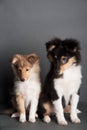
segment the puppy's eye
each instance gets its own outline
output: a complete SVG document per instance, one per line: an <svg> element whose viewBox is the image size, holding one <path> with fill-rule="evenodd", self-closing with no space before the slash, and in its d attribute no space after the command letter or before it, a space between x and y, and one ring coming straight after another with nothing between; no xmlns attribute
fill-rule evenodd
<svg viewBox="0 0 87 130"><path fill-rule="evenodd" d="M62 64L65 64L68 60L68 58L64 56L62 56L61 59Z"/></svg>
<svg viewBox="0 0 87 130"><path fill-rule="evenodd" d="M54 59L57 59L57 55L53 56L56 58Z"/></svg>
<svg viewBox="0 0 87 130"><path fill-rule="evenodd" d="M65 57L61 60L66 61L68 59Z"/></svg>
<svg viewBox="0 0 87 130"><path fill-rule="evenodd" d="M18 69L18 67L15 63L14 67L17 69Z"/></svg>
<svg viewBox="0 0 87 130"><path fill-rule="evenodd" d="M29 71L29 69L26 69L26 71Z"/></svg>
<svg viewBox="0 0 87 130"><path fill-rule="evenodd" d="M20 73L22 71L19 67L18 70Z"/></svg>

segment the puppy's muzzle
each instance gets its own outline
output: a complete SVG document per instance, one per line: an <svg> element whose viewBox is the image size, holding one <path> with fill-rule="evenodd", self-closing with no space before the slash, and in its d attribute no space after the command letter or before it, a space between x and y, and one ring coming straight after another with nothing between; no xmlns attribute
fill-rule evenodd
<svg viewBox="0 0 87 130"><path fill-rule="evenodd" d="M23 78L21 78L21 81L24 82L26 80Z"/></svg>

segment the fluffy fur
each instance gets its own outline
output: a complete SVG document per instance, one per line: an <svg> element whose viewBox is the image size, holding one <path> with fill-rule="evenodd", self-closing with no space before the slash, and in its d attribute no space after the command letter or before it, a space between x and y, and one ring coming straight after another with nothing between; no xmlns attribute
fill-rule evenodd
<svg viewBox="0 0 87 130"><path fill-rule="evenodd" d="M50 62L50 69L48 73L45 82L45 86L44 84L43 90L41 94L39 103L38 108L38 114L41 119L42 117L44 121L48 123L49 122L51 121L50 115L54 112L56 114L57 120L60 125L66 125L68 124L65 118L64 113L64 109L65 111L69 110L66 108L69 108L70 116L72 122L75 123L80 123L80 119L79 119L77 114L78 112L77 107L79 100L79 91L81 83L82 73L81 75L80 55L80 51L79 42L74 39L69 39L63 40L56 38L46 43L47 55ZM68 106L69 105L71 106Z"/></svg>
<svg viewBox="0 0 87 130"><path fill-rule="evenodd" d="M17 113L13 113L12 116L12 117L19 116L19 121L23 123L24 122L26 121L26 111L28 111L29 115L28 119L29 119L30 122L35 122L36 120L35 118L37 109L38 101L41 89L40 76L40 72L39 59L37 55L35 54L23 55L17 54L13 56L11 62L13 70L15 76L14 83L14 95L13 102L15 102L15 105L18 112Z"/></svg>

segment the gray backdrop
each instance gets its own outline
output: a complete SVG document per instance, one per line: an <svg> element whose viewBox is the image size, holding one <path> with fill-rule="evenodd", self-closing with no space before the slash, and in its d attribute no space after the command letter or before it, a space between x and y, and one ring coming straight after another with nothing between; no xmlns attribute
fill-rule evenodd
<svg viewBox="0 0 87 130"><path fill-rule="evenodd" d="M46 42L56 36L62 38L62 39L67 38L75 38L79 40L81 44L82 52L81 50L82 56L82 70L83 78L81 88L81 96L80 100L86 102L87 102L87 88L86 84L87 80L87 57L86 53L87 49L87 0L0 0L0 104L9 100L8 91L12 88L12 84L13 76L10 64L10 59L12 55L18 53L25 54L33 52L37 53L40 57L41 73L42 84L43 83L47 72L48 72L49 68L49 64L48 60L46 56L45 42Z"/></svg>

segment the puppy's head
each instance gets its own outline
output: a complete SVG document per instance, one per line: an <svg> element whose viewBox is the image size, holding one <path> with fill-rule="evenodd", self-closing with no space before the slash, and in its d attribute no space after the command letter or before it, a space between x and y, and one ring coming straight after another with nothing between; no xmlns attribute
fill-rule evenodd
<svg viewBox="0 0 87 130"><path fill-rule="evenodd" d="M18 79L19 80L23 81L28 80L30 76L32 73L32 68L33 70L35 63L37 65L39 63L39 59L37 55L35 54L23 55L17 54L13 56L11 60L11 64L15 75Z"/></svg>
<svg viewBox="0 0 87 130"><path fill-rule="evenodd" d="M53 40L47 43L46 46L50 45L49 46L47 49L47 55L52 67L53 67L55 75L55 77L58 77L63 74L64 71L73 65L73 64L78 65L80 61L80 49L78 41L77 41L73 39L68 39L64 40L56 40L56 44L54 48L54 45L55 41L53 41ZM53 49L52 47L53 45Z"/></svg>

